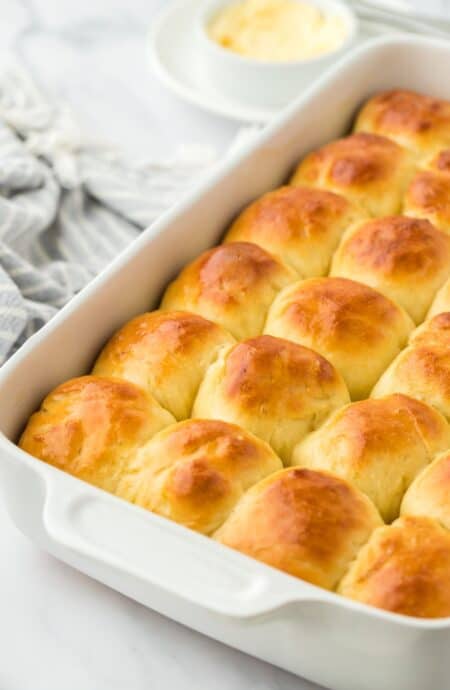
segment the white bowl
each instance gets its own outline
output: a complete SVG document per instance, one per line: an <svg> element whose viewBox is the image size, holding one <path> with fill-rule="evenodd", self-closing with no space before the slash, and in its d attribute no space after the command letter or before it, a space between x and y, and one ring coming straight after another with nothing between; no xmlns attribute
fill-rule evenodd
<svg viewBox="0 0 450 690"><path fill-rule="evenodd" d="M224 48L214 41L208 34L208 26L215 15L222 8L230 4L233 0L204 0L195 19L195 49L197 53L197 77L210 88L240 103L267 108L284 105L299 95L302 89L309 85L326 69L335 63L338 57L349 50L357 35L358 25L354 12L345 4L339 0L305 0L324 12L338 17L345 23L346 33L342 42L336 49L314 58L282 62L266 61L245 57Z"/></svg>

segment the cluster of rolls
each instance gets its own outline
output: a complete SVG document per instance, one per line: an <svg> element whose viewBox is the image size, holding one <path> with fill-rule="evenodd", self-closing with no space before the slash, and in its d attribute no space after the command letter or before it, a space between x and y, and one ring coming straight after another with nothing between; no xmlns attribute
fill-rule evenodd
<svg viewBox="0 0 450 690"><path fill-rule="evenodd" d="M393 91L373 96L357 115L354 133L310 153L300 163L289 184L268 193L243 210L226 233L223 243L191 261L168 287L158 310L135 317L115 334L101 352L90 375L68 381L49 394L25 427L19 446L36 457L116 495L202 533L285 572L359 601L402 614L425 617L450 616L450 103L408 91Z"/></svg>

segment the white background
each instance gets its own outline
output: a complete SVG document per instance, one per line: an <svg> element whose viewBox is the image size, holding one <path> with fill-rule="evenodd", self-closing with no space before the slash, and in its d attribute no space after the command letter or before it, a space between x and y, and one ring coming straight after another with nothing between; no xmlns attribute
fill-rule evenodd
<svg viewBox="0 0 450 690"><path fill-rule="evenodd" d="M80 574L37 549L18 533L0 505L0 690L266 690L312 690L315 686L207 639L150 611ZM220 154L228 145L240 125L204 113L179 101L165 90L148 71L145 60L145 36L155 14L168 0L0 0L0 49L11 49L55 97L66 101L74 108L87 131L142 156L171 157L183 143L213 146Z"/></svg>

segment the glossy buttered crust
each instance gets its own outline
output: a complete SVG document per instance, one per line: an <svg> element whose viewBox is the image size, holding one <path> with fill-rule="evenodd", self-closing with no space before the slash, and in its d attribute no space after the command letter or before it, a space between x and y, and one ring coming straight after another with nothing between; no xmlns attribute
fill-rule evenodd
<svg viewBox="0 0 450 690"><path fill-rule="evenodd" d="M328 589L334 589L361 546L367 541L371 533L382 521L376 509L367 497L345 481L331 474L302 468L289 468L268 477L257 484L244 495L228 519L214 536L221 543L302 579Z"/></svg>
<svg viewBox="0 0 450 690"><path fill-rule="evenodd" d="M450 235L450 150L446 150L436 156L415 174L407 190L403 204L403 211L406 215L426 219L433 223L437 227Z"/></svg>
<svg viewBox="0 0 450 690"><path fill-rule="evenodd" d="M414 324L403 309L377 291L363 284L343 278L329 277L305 280L295 283L282 291L274 301L267 317L265 333L293 341L315 350L331 362L342 375L353 399L365 398L383 371L405 345Z"/></svg>
<svg viewBox="0 0 450 690"><path fill-rule="evenodd" d="M437 454L450 446L450 428L444 417L436 410L412 398L397 393L378 400L366 400L348 405L335 412L321 427L298 444L293 453L293 464L316 470L327 470L352 483L371 498L385 521L389 522L398 517L401 501L405 491L417 475Z"/></svg>
<svg viewBox="0 0 450 690"><path fill-rule="evenodd" d="M221 348L234 343L234 338L220 326L196 314L185 312L172 312L154 311L136 317L123 326L108 342L98 358L93 370L96 375L119 377L134 382L150 393L179 420L189 417L199 385L208 367L217 356Z"/></svg>
<svg viewBox="0 0 450 690"><path fill-rule="evenodd" d="M165 293L161 305L163 310L185 310L200 314L224 327L238 339L242 339L258 335L262 332L268 308L276 295L282 288L298 278L294 270L256 244L245 242L236 242L218 246L205 252L183 269L177 278L170 284Z"/></svg>
<svg viewBox="0 0 450 690"><path fill-rule="evenodd" d="M356 559L339 585L338 591L345 596L367 604L393 612L411 616L433 618L450 616L450 532L430 518L422 516L405 516L400 518L391 525L376 529L367 544L360 550Z"/></svg>
<svg viewBox="0 0 450 690"><path fill-rule="evenodd" d="M344 197L324 190L302 187L284 186L261 197L251 204L238 216L225 237L225 242L243 241L255 243L275 255L294 268L301 278L305 278L327 275L332 255L345 231L367 216L363 211Z"/></svg>
<svg viewBox="0 0 450 690"><path fill-rule="evenodd" d="M136 453L130 472L124 474L117 493L138 505L207 535L220 526L244 492L255 483L282 467L281 461L268 445L240 427L220 421L191 419L168 427L156 435Z"/></svg>
<svg viewBox="0 0 450 690"><path fill-rule="evenodd" d="M437 172L441 174L450 174L450 148L446 148L441 150L436 154L426 161L426 167Z"/></svg>
<svg viewBox="0 0 450 690"><path fill-rule="evenodd" d="M414 170L412 158L410 153L388 138L363 132L334 141L307 155L299 165L290 184L322 188L342 195L361 206L371 216L387 216L400 212L403 197Z"/></svg>
<svg viewBox="0 0 450 690"><path fill-rule="evenodd" d="M417 324L423 320L436 292L450 275L450 237L433 226L429 221L401 216L390 216L369 221L358 226L346 234L333 258L331 276L340 276L353 279L373 287L403 307Z"/></svg>
<svg viewBox="0 0 450 690"><path fill-rule="evenodd" d="M322 423L332 411L349 402L349 393L341 376L327 360L316 352L287 340L265 335L241 342L222 351L219 357L209 368L199 390L193 409L193 416L221 419L238 424L269 443L285 463L289 463L295 443Z"/></svg>
<svg viewBox="0 0 450 690"><path fill-rule="evenodd" d="M377 398L396 392L400 392L415 398L433 406L450 421L450 313L442 313L426 321L411 334L409 346L399 354L380 378L373 390L371 396Z"/></svg>
<svg viewBox="0 0 450 690"><path fill-rule="evenodd" d="M434 151L439 151L450 145L450 102L406 90L393 90L375 95L363 106L356 120L355 132L368 132L389 137L412 151L414 155L420 157L427 156Z"/></svg>
<svg viewBox="0 0 450 690"><path fill-rule="evenodd" d="M353 135L324 145L301 160L290 184L268 193L243 210L226 234L224 244L205 252L185 267L165 291L160 310L135 317L115 334L99 356L91 375L66 382L49 394L39 410L30 419L19 443L24 451L138 505L210 536L259 560L318 585L390 611L421 616L450 615L450 443L448 422L450 418L450 203L450 104L404 90L374 96L360 111ZM387 528L380 525L397 517L403 516ZM428 321L413 331L428 311ZM295 465L283 471L282 461Z"/></svg>
<svg viewBox="0 0 450 690"><path fill-rule="evenodd" d="M122 474L126 471L136 449L160 430L175 421L172 415L161 407L153 397L132 383L117 379L111 379L95 376L85 376L70 380L59 386L46 397L38 411L32 415L19 441L19 446L32 455L56 467L105 490L116 493Z"/></svg>

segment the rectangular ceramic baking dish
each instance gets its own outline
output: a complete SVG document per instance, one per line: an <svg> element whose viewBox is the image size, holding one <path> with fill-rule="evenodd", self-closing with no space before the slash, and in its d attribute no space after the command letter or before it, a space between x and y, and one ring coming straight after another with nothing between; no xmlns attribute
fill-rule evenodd
<svg viewBox="0 0 450 690"><path fill-rule="evenodd" d="M394 615L354 603L265 566L186 529L107 494L38 461L18 449L13 443L28 417L48 391L63 380L88 371L97 352L113 331L131 317L156 305L163 288L178 269L204 249L217 242L226 224L246 203L284 181L299 158L309 150L348 131L354 112L368 96L382 89L404 87L450 99L450 44L433 40L400 37L373 41L345 58L314 87L307 92L255 141L227 162L185 201L155 224L27 344L0 370L0 483L11 518L24 533L58 558L151 608L216 639L335 690L449 690L450 684L450 619L427 621Z"/></svg>

